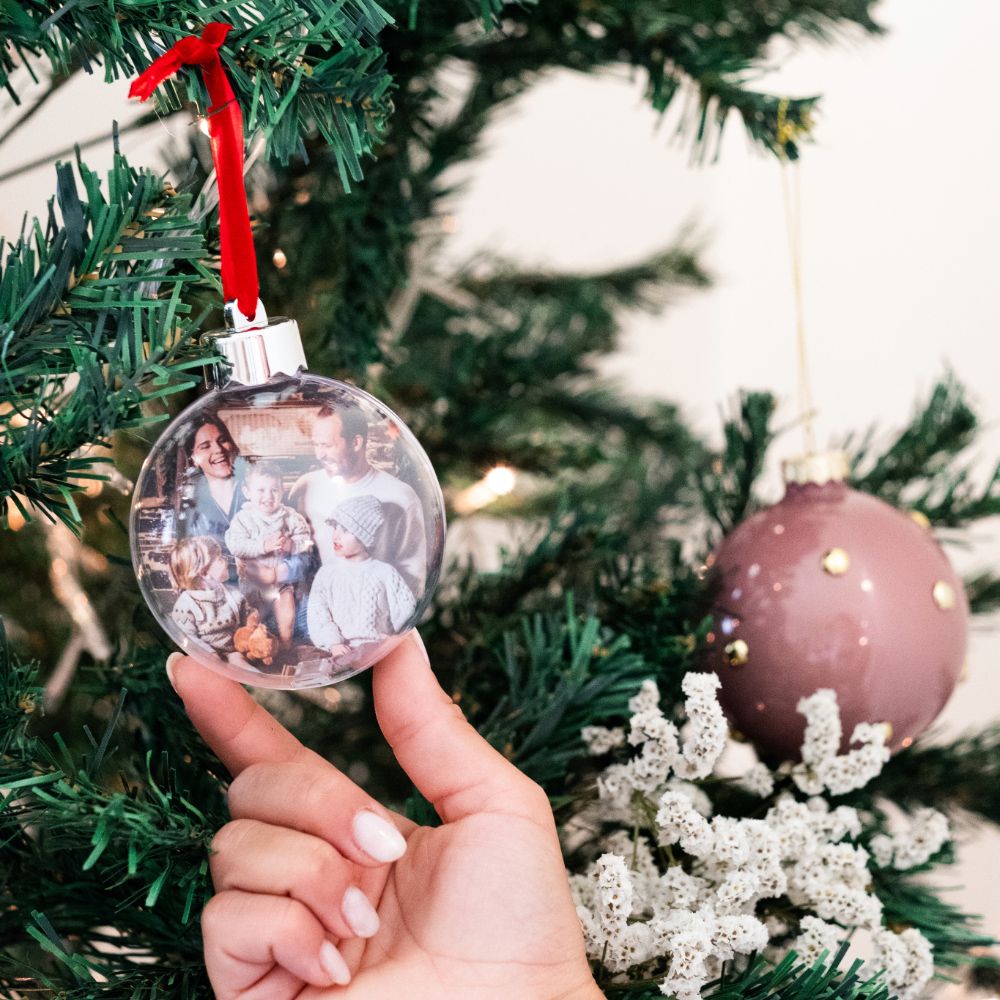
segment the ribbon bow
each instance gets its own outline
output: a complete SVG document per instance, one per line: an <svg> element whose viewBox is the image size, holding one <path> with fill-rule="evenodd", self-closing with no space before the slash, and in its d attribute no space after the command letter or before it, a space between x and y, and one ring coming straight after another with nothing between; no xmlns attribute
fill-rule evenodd
<svg viewBox="0 0 1000 1000"><path fill-rule="evenodd" d="M227 302L235 300L240 312L252 319L257 309L259 287L255 253L243 178L244 151L242 114L218 52L232 26L217 22L206 25L200 37L187 35L151 64L130 86L129 96L144 101L150 97L158 85L187 65L199 65L211 102L208 112L209 134L219 193L220 235L223 292Z"/></svg>

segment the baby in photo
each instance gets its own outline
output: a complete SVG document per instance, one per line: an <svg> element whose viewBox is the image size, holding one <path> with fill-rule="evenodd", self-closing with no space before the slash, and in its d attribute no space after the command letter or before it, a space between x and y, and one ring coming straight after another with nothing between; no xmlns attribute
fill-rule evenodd
<svg viewBox="0 0 1000 1000"><path fill-rule="evenodd" d="M226 546L236 559L241 588L249 603L263 613L273 609L280 642L284 648L291 644L295 626L296 610L295 586L302 578L313 543L309 524L301 514L283 503L282 475L278 466L261 462L252 464L247 471L243 489L247 501L233 518L225 535Z"/></svg>
<svg viewBox="0 0 1000 1000"><path fill-rule="evenodd" d="M401 631L413 614L416 606L414 595L397 570L389 563L372 558L370 554L385 523L383 506L375 496L361 495L343 500L326 521L332 530L330 559L317 571L310 594L308 609L308 626L312 643L338 657L348 656Z"/></svg>
<svg viewBox="0 0 1000 1000"><path fill-rule="evenodd" d="M206 645L229 662L254 669L235 648L234 633L243 623L247 610L245 598L237 589L225 583L229 574L229 563L220 545L215 539L205 536L193 536L177 542L170 553L170 570L179 594L171 613L172 619L186 635Z"/></svg>

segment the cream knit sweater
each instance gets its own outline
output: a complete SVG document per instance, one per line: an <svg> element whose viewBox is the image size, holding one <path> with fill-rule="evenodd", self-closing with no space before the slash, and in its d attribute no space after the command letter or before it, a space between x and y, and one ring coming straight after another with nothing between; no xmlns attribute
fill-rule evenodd
<svg viewBox="0 0 1000 1000"><path fill-rule="evenodd" d="M310 638L317 647L328 649L340 644L357 645L377 641L401 631L415 610L415 600L413 594L399 573L389 564L375 559L351 560L336 557L320 568L315 577L309 597L307 616Z"/></svg>

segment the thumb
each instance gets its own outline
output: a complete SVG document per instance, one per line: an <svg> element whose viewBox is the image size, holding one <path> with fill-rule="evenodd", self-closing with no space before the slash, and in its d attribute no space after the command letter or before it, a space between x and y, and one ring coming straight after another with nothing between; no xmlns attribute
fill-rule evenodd
<svg viewBox="0 0 1000 1000"><path fill-rule="evenodd" d="M547 815L549 808L544 792L488 743L464 717L457 704L443 691L433 674L422 640L415 630L373 669L373 688L376 714L381 728L400 765L446 823L483 811L505 811L535 816L542 807Z"/></svg>

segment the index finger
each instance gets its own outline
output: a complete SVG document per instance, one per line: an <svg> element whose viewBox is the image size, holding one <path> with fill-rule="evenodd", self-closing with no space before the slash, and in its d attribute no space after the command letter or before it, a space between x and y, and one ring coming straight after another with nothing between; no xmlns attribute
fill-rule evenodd
<svg viewBox="0 0 1000 1000"><path fill-rule="evenodd" d="M234 777L250 765L256 763L280 763L321 758L303 745L249 695L239 683L216 674L196 662L193 658L174 653L167 659L167 671L173 687L183 702L187 714L201 735Z"/></svg>

